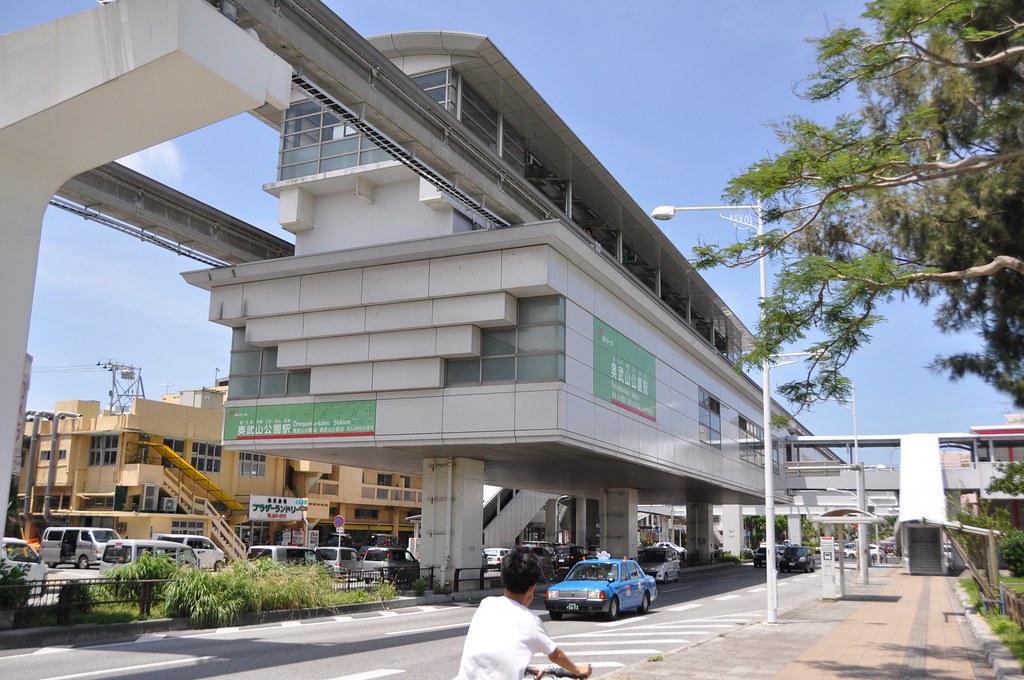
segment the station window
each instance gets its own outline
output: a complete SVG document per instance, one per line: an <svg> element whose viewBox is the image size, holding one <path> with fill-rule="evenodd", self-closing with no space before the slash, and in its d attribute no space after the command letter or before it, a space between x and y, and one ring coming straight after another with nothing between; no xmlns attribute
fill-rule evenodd
<svg viewBox="0 0 1024 680"><path fill-rule="evenodd" d="M721 405L720 401L701 388L699 392L699 440L716 448L721 448Z"/></svg>
<svg viewBox="0 0 1024 680"><path fill-rule="evenodd" d="M191 463L193 467L202 472L220 473L221 469L222 453L222 448L220 444L204 442L193 442Z"/></svg>
<svg viewBox="0 0 1024 680"><path fill-rule="evenodd" d="M740 458L759 466L764 466L764 432L762 427L748 420L742 416L739 416L738 423L740 442Z"/></svg>
<svg viewBox="0 0 1024 680"><path fill-rule="evenodd" d="M446 382L447 386L542 381L564 381L565 361L564 297L556 296L519 299L518 310L519 324L514 327L485 329L481 330L481 358L448 360L446 364Z"/></svg>
<svg viewBox="0 0 1024 680"><path fill-rule="evenodd" d="M279 181L388 160L390 155L331 112L323 109L320 104L309 100L304 100L293 104L287 109L282 131L279 166Z"/></svg>
<svg viewBox="0 0 1024 680"><path fill-rule="evenodd" d="M262 348L245 342L245 328L238 328L233 330L232 339L228 395L230 399L264 397L308 395L310 388L310 370L291 371L277 368L277 347Z"/></svg>
<svg viewBox="0 0 1024 680"><path fill-rule="evenodd" d="M239 475L245 477L266 477L266 455L247 452L239 452Z"/></svg>

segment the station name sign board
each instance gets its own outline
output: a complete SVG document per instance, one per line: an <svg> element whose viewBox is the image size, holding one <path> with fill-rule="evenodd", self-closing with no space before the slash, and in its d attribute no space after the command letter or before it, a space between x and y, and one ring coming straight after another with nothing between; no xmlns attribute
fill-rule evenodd
<svg viewBox="0 0 1024 680"><path fill-rule="evenodd" d="M595 316L593 322L593 344L594 396L652 421L656 421L656 363L654 355L644 349Z"/></svg>
<svg viewBox="0 0 1024 680"><path fill-rule="evenodd" d="M231 407L226 410L224 422L224 440L261 440L361 436L371 436L375 434L376 400L326 402L299 404L283 404Z"/></svg>

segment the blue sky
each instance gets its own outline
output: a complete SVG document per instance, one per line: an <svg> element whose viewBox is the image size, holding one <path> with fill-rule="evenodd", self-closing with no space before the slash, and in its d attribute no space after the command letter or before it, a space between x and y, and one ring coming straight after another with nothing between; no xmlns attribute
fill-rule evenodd
<svg viewBox="0 0 1024 680"><path fill-rule="evenodd" d="M451 30L487 34L644 209L661 205L716 205L730 177L777 146L764 122L798 113L829 122L843 104L809 106L792 92L814 66L814 51L805 39L824 34L829 26L857 21L863 2L803 0L745 1L643 0L627 5L606 0L517 0L516 4L462 0L428 3L418 0L326 1L363 36L410 30ZM147 396L209 384L228 367L229 332L207 320L208 294L184 284L179 273L204 266L51 207L45 218L29 343L35 364L28 407L51 408L58 399L94 399L106 404L112 376L94 365L108 358L142 367ZM890 305L871 345L853 358L847 370L856 387L859 434L966 431L971 425L1002 423L1009 399L973 378L954 383L924 368L934 356L976 346L973 336L943 336L933 328L929 310L911 302ZM276 224L276 200L260 189L275 178L278 134L246 114L139 153L126 161L133 167L244 220L291 240ZM712 271L704 275L750 328L757 324L758 269ZM9 4L0 15L0 34L96 7L95 0L50 0ZM732 239L730 227L713 213L699 213L659 223L686 256L698 240ZM851 409L828 402L799 417L816 434L852 433ZM866 462L889 463L889 451L863 452ZM772 373L775 384L799 367L782 367Z"/></svg>

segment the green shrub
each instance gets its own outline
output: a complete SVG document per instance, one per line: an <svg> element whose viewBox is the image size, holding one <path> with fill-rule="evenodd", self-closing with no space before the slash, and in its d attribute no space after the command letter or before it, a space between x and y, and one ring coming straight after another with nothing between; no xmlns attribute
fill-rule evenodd
<svg viewBox="0 0 1024 680"><path fill-rule="evenodd" d="M423 596L430 587L430 581L424 578L420 578L415 580L411 583L411 587L417 597Z"/></svg>
<svg viewBox="0 0 1024 680"><path fill-rule="evenodd" d="M395 599L398 595L397 587L394 583L387 581L382 581L374 590L376 598L382 601Z"/></svg>
<svg viewBox="0 0 1024 680"><path fill-rule="evenodd" d="M1019 577L1024 576L1024 531L1016 529L1011 529L1004 534L1000 547L1001 556L1006 566L1014 577Z"/></svg>
<svg viewBox="0 0 1024 680"><path fill-rule="evenodd" d="M24 585L26 581L25 573L20 569L6 564L0 564L0 608L9 608L20 607L26 603L30 594L30 588Z"/></svg>
<svg viewBox="0 0 1024 680"><path fill-rule="evenodd" d="M171 580L179 570L179 566L172 556L164 555L156 556L146 553L139 556L136 560L112 569L106 574L106 578L117 583L105 586L109 599L121 599L136 598L140 596L142 585L136 581L147 580ZM157 597L161 595L166 587L166 583L153 584L152 594Z"/></svg>
<svg viewBox="0 0 1024 680"><path fill-rule="evenodd" d="M179 574L165 592L165 610L168 616L188 618L192 627L220 627L228 625L236 620L241 613L246 600L235 589L222 587L227 580L205 571L193 570Z"/></svg>
<svg viewBox="0 0 1024 680"><path fill-rule="evenodd" d="M720 562L725 563L742 563L743 561L739 556L734 555L730 552L726 551L721 554L720 558Z"/></svg>

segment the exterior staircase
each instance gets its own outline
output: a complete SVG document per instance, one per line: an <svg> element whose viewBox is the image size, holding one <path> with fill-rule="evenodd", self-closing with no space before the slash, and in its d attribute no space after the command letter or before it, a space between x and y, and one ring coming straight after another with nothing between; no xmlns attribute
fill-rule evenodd
<svg viewBox="0 0 1024 680"><path fill-rule="evenodd" d="M246 546L235 533L230 525L216 508L209 498L197 496L189 486L185 484L184 479L192 480L198 487L203 489L214 499L221 502L232 511L244 511L247 507L191 465L189 461L162 443L139 441L138 444L149 447L171 463L181 474L177 475L165 467L162 486L170 495L176 499L180 507L190 514L208 517L211 535L208 537L223 550L227 559L232 560L245 558Z"/></svg>

